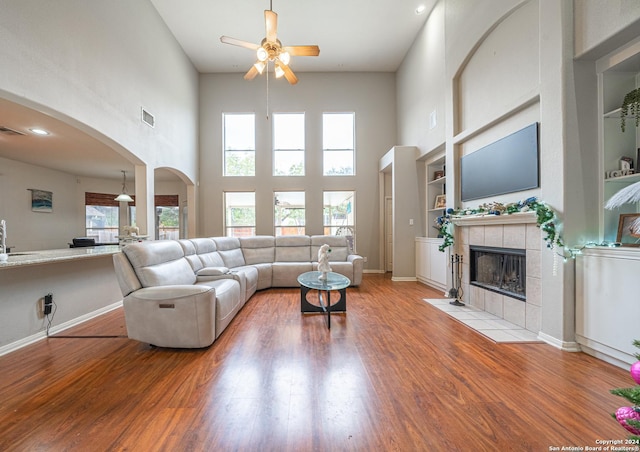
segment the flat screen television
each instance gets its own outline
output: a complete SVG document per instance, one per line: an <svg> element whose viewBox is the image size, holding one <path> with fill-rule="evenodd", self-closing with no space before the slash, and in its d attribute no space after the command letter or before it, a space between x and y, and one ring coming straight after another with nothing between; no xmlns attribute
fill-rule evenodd
<svg viewBox="0 0 640 452"><path fill-rule="evenodd" d="M461 158L461 201L467 201L531 189L539 187L539 161L538 124L537 122Z"/></svg>

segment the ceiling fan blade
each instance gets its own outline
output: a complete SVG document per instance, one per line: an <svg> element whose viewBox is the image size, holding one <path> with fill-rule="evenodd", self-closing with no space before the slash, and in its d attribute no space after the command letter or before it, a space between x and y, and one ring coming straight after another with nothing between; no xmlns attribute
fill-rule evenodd
<svg viewBox="0 0 640 452"><path fill-rule="evenodd" d="M259 72L255 65L252 65L248 72L244 75L244 79L247 80L251 80L255 78L258 74Z"/></svg>
<svg viewBox="0 0 640 452"><path fill-rule="evenodd" d="M268 42L276 42L277 38L277 14L271 10L265 10L265 18L266 38Z"/></svg>
<svg viewBox="0 0 640 452"><path fill-rule="evenodd" d="M252 43L234 38L226 36L221 36L220 39L221 42L227 44L243 47L252 50L257 50L260 46L257 44Z"/></svg>
<svg viewBox="0 0 640 452"><path fill-rule="evenodd" d="M284 72L284 76L287 81L292 85L293 85L297 84L298 80L296 76L288 65L282 64L280 64L280 66Z"/></svg>
<svg viewBox="0 0 640 452"><path fill-rule="evenodd" d="M306 45L302 46L287 46L283 47L283 51L287 52L293 56L318 56L320 52L319 46L315 45Z"/></svg>

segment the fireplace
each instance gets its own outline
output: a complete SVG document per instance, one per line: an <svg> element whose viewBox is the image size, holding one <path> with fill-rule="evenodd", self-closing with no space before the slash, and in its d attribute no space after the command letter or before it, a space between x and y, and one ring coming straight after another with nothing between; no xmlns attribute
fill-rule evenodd
<svg viewBox="0 0 640 452"><path fill-rule="evenodd" d="M523 301L526 301L526 250L520 249L470 246L470 284Z"/></svg>

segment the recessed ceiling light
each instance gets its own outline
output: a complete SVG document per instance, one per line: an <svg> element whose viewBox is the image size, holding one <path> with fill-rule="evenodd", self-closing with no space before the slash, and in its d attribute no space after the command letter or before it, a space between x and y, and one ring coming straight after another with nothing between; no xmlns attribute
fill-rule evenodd
<svg viewBox="0 0 640 452"><path fill-rule="evenodd" d="M49 132L45 130L38 128L30 128L29 130L33 133L37 135L49 135Z"/></svg>
<svg viewBox="0 0 640 452"><path fill-rule="evenodd" d="M424 5L420 5L416 8L415 13L416 15L420 15L424 13L426 10L426 6Z"/></svg>

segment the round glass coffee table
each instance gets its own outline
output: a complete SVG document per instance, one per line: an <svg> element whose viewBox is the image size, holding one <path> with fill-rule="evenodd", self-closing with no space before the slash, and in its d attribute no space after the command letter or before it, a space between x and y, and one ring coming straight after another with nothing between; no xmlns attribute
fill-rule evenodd
<svg viewBox="0 0 640 452"><path fill-rule="evenodd" d="M331 326L330 312L346 312L346 289L351 283L349 278L334 272L327 272L327 279L319 279L323 272L315 271L300 274L297 279L301 286L301 313L314 313L321 312L327 314L327 325L329 330ZM317 290L319 305L311 304L306 297L307 293L313 289ZM335 303L331 305L330 295L331 291L337 291L340 295L340 299Z"/></svg>

